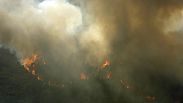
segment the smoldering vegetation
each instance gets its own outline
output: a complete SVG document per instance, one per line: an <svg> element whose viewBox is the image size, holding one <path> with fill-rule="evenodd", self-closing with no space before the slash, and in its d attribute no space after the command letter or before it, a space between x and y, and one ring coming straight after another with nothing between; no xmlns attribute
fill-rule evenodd
<svg viewBox="0 0 183 103"><path fill-rule="evenodd" d="M2 71L2 75L16 75L17 79L11 80L8 76L1 80L3 84L0 89L4 90L1 95L2 98L6 97L9 99L2 99L2 102L6 102L11 98L18 102L25 102L29 103L36 102L57 102L98 103L147 103L154 103L158 102L163 103L171 103L182 102L183 95L182 62L183 58L182 53L182 21L183 2L180 0L108 0L71 0L67 1L61 0L56 0L52 2L36 1L30 0L28 1L20 0L13 2L9 0L4 1L0 0L0 22L0 43L15 52L17 58L11 57L7 49L5 54L2 52L1 66L3 71L8 71L4 73ZM38 65L38 71L41 76L44 77L44 81L39 81L32 77L25 76L26 72L20 65L12 62L19 62L21 58L25 58L36 52L43 57L47 63L45 66ZM110 64L109 68L112 73L112 78L103 80L97 70L106 58L110 60ZM80 80L79 74L83 72L91 73L95 73L98 75L86 80ZM17 80L19 76L28 78L23 84ZM16 82L18 87L9 88L3 89L8 86L12 86L11 82ZM19 85L30 89L18 89ZM17 91L10 94L7 93L13 90ZM35 97L29 96L35 93L37 95ZM19 92L24 92L21 94L30 94L28 95L20 95ZM9 73L9 69L12 69L12 74ZM27 92L31 89L35 92ZM22 71L20 75L17 70ZM30 82L30 86L25 84ZM9 82L3 81L12 80ZM20 66L15 66L15 64Z"/></svg>

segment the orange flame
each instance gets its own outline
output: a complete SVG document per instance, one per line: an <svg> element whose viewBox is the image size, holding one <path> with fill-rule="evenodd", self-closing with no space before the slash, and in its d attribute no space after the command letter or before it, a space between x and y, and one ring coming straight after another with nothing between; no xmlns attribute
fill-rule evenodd
<svg viewBox="0 0 183 103"><path fill-rule="evenodd" d="M47 63L44 58L44 57L39 56L41 55L34 54L31 56L21 60L21 62L27 72L31 73L36 79L42 81L42 82L46 82L43 77L40 76L37 71L37 67L36 69L38 63L43 63L41 64L46 65ZM56 82L52 81L49 80L47 83L49 86L53 86L61 88L64 88L65 86L65 84L60 84ZM87 79L87 77L84 73L83 75L82 73L81 78L83 80Z"/></svg>
<svg viewBox="0 0 183 103"><path fill-rule="evenodd" d="M101 67L102 69L107 67L110 66L110 61L109 60L105 60L105 61L102 65Z"/></svg>
<svg viewBox="0 0 183 103"><path fill-rule="evenodd" d="M26 70L32 74L32 75L37 76L37 78L39 81L40 79L39 75L38 77L37 75L35 65L38 60L39 59L37 54L34 54L30 57L28 57L22 60L22 64Z"/></svg>
<svg viewBox="0 0 183 103"><path fill-rule="evenodd" d="M36 54L35 54L30 57L26 58L22 60L22 64L26 70L30 72L30 69L38 59L38 55Z"/></svg>

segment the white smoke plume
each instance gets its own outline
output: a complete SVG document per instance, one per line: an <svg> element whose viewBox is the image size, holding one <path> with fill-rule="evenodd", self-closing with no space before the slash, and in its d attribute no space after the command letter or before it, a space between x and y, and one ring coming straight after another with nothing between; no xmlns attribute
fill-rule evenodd
<svg viewBox="0 0 183 103"><path fill-rule="evenodd" d="M96 53L93 52L100 52L100 50L104 51L103 54L108 53L107 46L103 33L102 28L96 23L89 24L87 27L84 27L87 21L83 21L83 17L86 15L82 12L81 8L69 3L65 0L45 0L40 2L31 0L27 1L23 0L12 1L8 0L0 0L0 10L1 14L0 21L1 21L0 40L1 44L4 44L10 47L14 48L24 56L29 55L34 52L43 52L47 49L42 50L42 48L52 49L53 51L58 50L58 52L63 52L66 57L77 51L79 49L86 49L89 54L94 56ZM62 56L59 58L63 58Z"/></svg>
<svg viewBox="0 0 183 103"><path fill-rule="evenodd" d="M79 75L81 71L85 69L86 65L92 65L96 66L100 65L110 52L107 40L106 39L102 25L96 22L93 17L87 18L84 16L90 16L79 7L72 4L66 0L45 0L41 1L31 0L18 0L14 1L8 0L0 0L0 44L5 46L16 51L17 56L20 61L25 58L30 56L33 54L37 54L44 57L47 60L49 67L47 70L48 75L55 75L59 77L66 78L71 78L73 77L79 79Z"/></svg>

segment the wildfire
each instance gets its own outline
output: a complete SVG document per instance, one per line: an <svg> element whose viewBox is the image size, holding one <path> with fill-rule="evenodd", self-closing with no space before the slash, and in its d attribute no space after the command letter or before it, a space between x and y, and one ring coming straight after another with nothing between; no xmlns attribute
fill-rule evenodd
<svg viewBox="0 0 183 103"><path fill-rule="evenodd" d="M33 55L24 59L22 59L22 64L26 70L32 74L32 75L36 76L39 81L40 79L41 78L37 75L36 70L36 63L38 62L39 58L37 54L33 54Z"/></svg>
<svg viewBox="0 0 183 103"><path fill-rule="evenodd" d="M34 72L30 70L33 66L34 67L35 62L38 60L38 55L36 54L34 54L30 57L26 58L22 60L22 64L27 71L30 72ZM33 68L33 70L34 70L34 69Z"/></svg>
<svg viewBox="0 0 183 103"><path fill-rule="evenodd" d="M38 74L37 69L38 64L41 64L46 65L47 63L45 60L45 58L40 56L41 55L35 54L32 55L32 56L22 59L21 62L27 72L31 73L36 79L41 81L49 85L50 86L52 86L60 88L63 88L67 85L63 84L59 84L61 83L55 81L51 81L49 80L48 82L44 80L44 78ZM81 76L81 80L85 80L89 78L88 77L85 73L83 73L79 76Z"/></svg>
<svg viewBox="0 0 183 103"><path fill-rule="evenodd" d="M110 66L110 61L109 60L105 60L105 61L102 65L101 67L102 69L107 67Z"/></svg>

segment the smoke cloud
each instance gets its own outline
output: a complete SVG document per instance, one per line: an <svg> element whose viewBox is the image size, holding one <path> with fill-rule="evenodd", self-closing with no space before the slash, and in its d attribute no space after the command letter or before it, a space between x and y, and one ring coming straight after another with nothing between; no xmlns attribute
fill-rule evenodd
<svg viewBox="0 0 183 103"><path fill-rule="evenodd" d="M175 81L178 84L182 85L183 81L182 76L182 64L183 56L182 54L183 50L182 45L183 9L183 1L179 0L108 0L68 0L70 1L62 0L50 0L38 1L28 0L30 1L20 0L13 1L7 0L0 0L0 43L16 50L20 58L23 58L34 53L44 55L48 62L48 70L46 74L53 76L57 79L61 78L66 81L71 78L78 78L78 74L87 68L99 66L105 58L109 58L111 62L111 66L113 75L113 80L107 84L112 92L114 92L116 97L114 99L122 94L118 92L118 88L121 87L120 80L124 80L128 81L133 85L138 96L151 95L155 95L163 98L162 101L170 101L170 96L166 95ZM135 96L130 96L124 93L124 98L130 98L131 102L136 99ZM96 83L97 81L88 84L87 87L91 88L92 83ZM163 88L164 85L168 85L167 88ZM119 82L118 85L114 83Z"/></svg>
<svg viewBox="0 0 183 103"><path fill-rule="evenodd" d="M56 62L62 62L66 61L69 62L65 64L70 65L68 64L72 63L73 67L80 68L84 67L80 67L84 61L88 62L95 61L96 58L98 58L96 54L102 51L105 56L108 52L107 45L103 36L103 31L101 27L96 23L89 24L85 26L83 19L84 14L82 12L80 8L64 0L45 0L40 2L31 0L27 1L22 0L14 1L15 2L1 0L1 23L0 38L1 44L7 45L8 47L16 49L20 57L18 58L23 58L36 53L48 56L49 54L51 58L56 58ZM102 56L99 58L105 58ZM74 60L78 58L80 60ZM79 67L75 66L78 65ZM94 58L92 59L89 58Z"/></svg>
<svg viewBox="0 0 183 103"><path fill-rule="evenodd" d="M88 10L94 14L99 22L105 27L105 35L110 38L107 38L109 43L112 51L111 56L113 62L114 70L116 78L125 78L139 86L139 88L144 88L148 87L147 91L151 94L157 94L157 95L162 93L165 97L167 91L162 88L158 82L164 82L164 80L160 81L154 78L165 78L169 80L173 79L182 85L182 64L181 66L182 58L182 29L182 12L183 2L179 0L139 0L141 1L131 0L126 1L124 0L115 0L117 1L109 0L107 1L101 0L88 1ZM168 96L165 100L170 98ZM144 86L147 84L149 86Z"/></svg>

